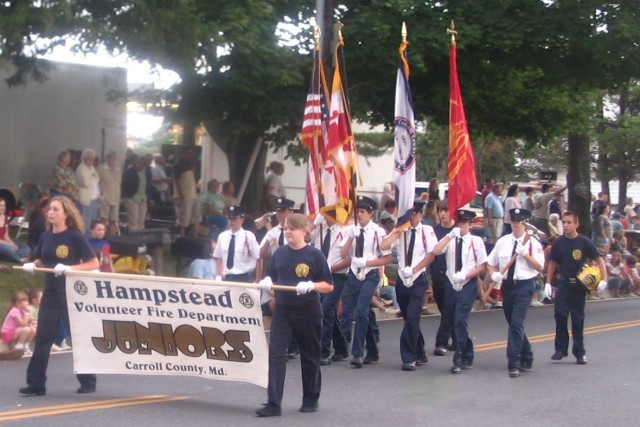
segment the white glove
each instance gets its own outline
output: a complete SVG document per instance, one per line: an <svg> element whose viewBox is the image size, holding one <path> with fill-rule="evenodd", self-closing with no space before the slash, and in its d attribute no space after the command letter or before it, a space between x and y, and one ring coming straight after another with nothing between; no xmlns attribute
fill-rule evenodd
<svg viewBox="0 0 640 427"><path fill-rule="evenodd" d="M448 235L450 238L451 239L455 239L459 237L460 237L460 228L458 227L454 227L450 232Z"/></svg>
<svg viewBox="0 0 640 427"><path fill-rule="evenodd" d="M64 274L67 271L71 269L71 266L60 263L59 263L53 268L55 276L60 276Z"/></svg>
<svg viewBox="0 0 640 427"><path fill-rule="evenodd" d="M354 225L350 227L348 231L350 237L356 238L359 237L361 228L355 225Z"/></svg>
<svg viewBox="0 0 640 427"><path fill-rule="evenodd" d="M454 290L454 291L459 292L461 289L462 291L463 286L462 282L454 282L453 281L452 286Z"/></svg>
<svg viewBox="0 0 640 427"><path fill-rule="evenodd" d="M526 252L526 248L521 244L519 244L516 246L515 253L519 256L525 256Z"/></svg>
<svg viewBox="0 0 640 427"><path fill-rule="evenodd" d="M366 266L366 260L363 258L353 258L352 261L352 265L356 268L365 268Z"/></svg>
<svg viewBox="0 0 640 427"><path fill-rule="evenodd" d="M551 299L552 297L552 289L551 284L547 283L545 283L543 293L542 292L543 299Z"/></svg>
<svg viewBox="0 0 640 427"><path fill-rule="evenodd" d="M456 283L461 283L465 282L466 279L465 278L466 274L464 272L460 271L453 274L452 279L453 282Z"/></svg>
<svg viewBox="0 0 640 427"><path fill-rule="evenodd" d="M503 279L503 277L501 273L496 271L497 272L492 273L491 276L491 280L496 283L501 283L501 282Z"/></svg>
<svg viewBox="0 0 640 427"><path fill-rule="evenodd" d="M270 292L272 289L273 284L272 279L268 276L264 278L258 283L258 287L263 291L266 292Z"/></svg>
<svg viewBox="0 0 640 427"><path fill-rule="evenodd" d="M413 273L413 270L411 266L406 266L408 267L404 267L401 271L401 274L402 278L406 279L407 278L412 277Z"/></svg>
<svg viewBox="0 0 640 427"><path fill-rule="evenodd" d="M223 280L222 279L221 275L216 275L214 280L219 282Z"/></svg>
<svg viewBox="0 0 640 427"><path fill-rule="evenodd" d="M298 295L302 295L312 291L316 288L313 282L309 281L303 281L305 282L301 282L296 285L296 292Z"/></svg>
<svg viewBox="0 0 640 427"><path fill-rule="evenodd" d="M597 290L598 291L602 291L606 289L607 287L607 282L603 280L601 280L598 285Z"/></svg>
<svg viewBox="0 0 640 427"><path fill-rule="evenodd" d="M318 213L315 218L314 221L314 225L318 226L321 225L328 225L325 216L320 213Z"/></svg>
<svg viewBox="0 0 640 427"><path fill-rule="evenodd" d="M24 263L22 267L23 271L27 273L34 274L36 266L35 263L31 262L27 262L29 263Z"/></svg>

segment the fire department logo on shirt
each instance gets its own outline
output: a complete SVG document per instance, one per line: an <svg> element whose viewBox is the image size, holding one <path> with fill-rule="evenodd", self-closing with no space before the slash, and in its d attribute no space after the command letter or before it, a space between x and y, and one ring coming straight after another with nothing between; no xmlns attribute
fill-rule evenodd
<svg viewBox="0 0 640 427"><path fill-rule="evenodd" d="M579 249L574 249L572 252L572 257L574 260L578 260L582 259L582 251Z"/></svg>
<svg viewBox="0 0 640 427"><path fill-rule="evenodd" d="M306 263L301 263L296 266L295 271L297 277L301 278L305 278L309 275L310 269L310 268Z"/></svg>
<svg viewBox="0 0 640 427"><path fill-rule="evenodd" d="M55 251L56 257L60 259L64 259L68 257L69 253L69 249L68 246L64 245L58 245Z"/></svg>

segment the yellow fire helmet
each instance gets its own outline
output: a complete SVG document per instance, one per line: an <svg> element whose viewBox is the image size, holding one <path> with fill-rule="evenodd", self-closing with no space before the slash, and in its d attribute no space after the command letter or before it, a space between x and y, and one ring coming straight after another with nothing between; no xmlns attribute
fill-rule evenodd
<svg viewBox="0 0 640 427"><path fill-rule="evenodd" d="M591 292L595 292L601 279L601 276L599 268L592 266L585 266L580 272L577 276L577 279Z"/></svg>

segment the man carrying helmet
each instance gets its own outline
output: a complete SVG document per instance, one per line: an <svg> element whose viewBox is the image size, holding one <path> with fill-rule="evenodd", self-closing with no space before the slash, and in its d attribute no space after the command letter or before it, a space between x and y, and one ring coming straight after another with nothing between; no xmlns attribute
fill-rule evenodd
<svg viewBox="0 0 640 427"><path fill-rule="evenodd" d="M583 332L584 328L584 313L587 289L578 277L589 260L594 261L600 272L600 279L597 290L605 289L607 277L604 260L590 239L579 234L577 230L579 223L577 213L567 210L562 217L564 235L558 238L553 244L548 267L544 294L547 298L551 296L551 282L558 269L559 276L555 300L554 312L556 324L555 352L550 359L557 361L568 355L569 336L567 326L568 316L571 315L573 346L572 352L576 359L576 364L587 365L587 359L585 353Z"/></svg>

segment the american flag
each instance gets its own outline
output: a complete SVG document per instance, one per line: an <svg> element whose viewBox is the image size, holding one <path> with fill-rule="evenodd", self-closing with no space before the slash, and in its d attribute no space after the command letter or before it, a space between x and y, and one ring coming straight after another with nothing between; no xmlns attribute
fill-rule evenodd
<svg viewBox="0 0 640 427"><path fill-rule="evenodd" d="M310 89L306 101L304 112L301 141L308 148L309 152L306 198L308 214L316 215L324 204L323 196L323 175L329 172L325 171L326 161L327 124L329 116L327 97L326 80L320 56L319 47L314 51L314 67Z"/></svg>

